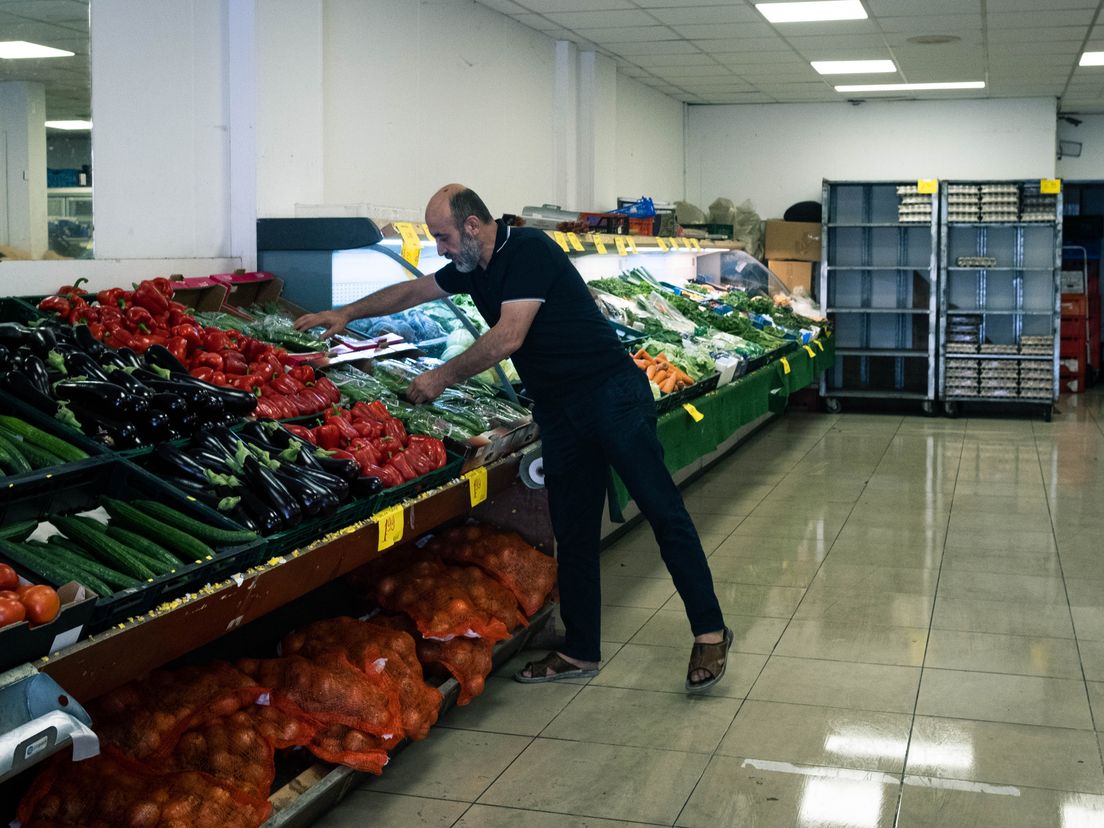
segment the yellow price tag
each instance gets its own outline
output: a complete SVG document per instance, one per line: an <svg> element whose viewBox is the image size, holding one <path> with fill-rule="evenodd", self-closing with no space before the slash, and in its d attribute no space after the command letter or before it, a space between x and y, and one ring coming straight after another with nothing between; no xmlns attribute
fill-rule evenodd
<svg viewBox="0 0 1104 828"><path fill-rule="evenodd" d="M435 240L426 223L421 224L421 229L423 233L427 240L431 243L435 243Z"/></svg>
<svg viewBox="0 0 1104 828"><path fill-rule="evenodd" d="M635 254L638 252L637 246L635 240L631 235L627 239L627 244L631 252Z"/></svg>
<svg viewBox="0 0 1104 828"><path fill-rule="evenodd" d="M568 252L570 250L566 235L563 231L554 231L554 239L564 252Z"/></svg>
<svg viewBox="0 0 1104 828"><path fill-rule="evenodd" d="M1057 194L1061 192L1061 179L1040 179L1040 193L1045 194Z"/></svg>
<svg viewBox="0 0 1104 828"><path fill-rule="evenodd" d="M478 467L464 474L463 477L468 480L469 486L470 502L473 507L486 500L488 487L487 472L486 467Z"/></svg>
<svg viewBox="0 0 1104 828"><path fill-rule="evenodd" d="M676 252L679 247L679 240L675 237L669 237L669 243L672 250L676 250Z"/></svg>
<svg viewBox="0 0 1104 828"><path fill-rule="evenodd" d="M402 239L402 243L401 254L403 258L416 268L420 259L421 242L415 229L412 223L408 222L397 222L393 225L399 233Z"/></svg>
<svg viewBox="0 0 1104 828"><path fill-rule="evenodd" d="M597 252L601 255L605 255L607 252L606 246L602 240L600 234L593 234L588 236L588 240L593 243Z"/></svg>
<svg viewBox="0 0 1104 828"><path fill-rule="evenodd" d="M661 237L656 237L656 241L660 249L665 252L668 250L668 245L666 241Z"/></svg>
<svg viewBox="0 0 1104 828"><path fill-rule="evenodd" d="M625 238L620 235L616 235L614 238L617 250L619 255L624 256L628 254Z"/></svg>
<svg viewBox="0 0 1104 828"><path fill-rule="evenodd" d="M695 238L692 238L688 240L688 242L692 249L700 251L702 249L699 240Z"/></svg>
<svg viewBox="0 0 1104 828"><path fill-rule="evenodd" d="M780 360L785 374L791 374L791 368L787 358L783 357Z"/></svg>
<svg viewBox="0 0 1104 828"><path fill-rule="evenodd" d="M813 341L815 345L816 344L820 351L823 353L824 349L823 343L818 339L813 340Z"/></svg>
<svg viewBox="0 0 1104 828"><path fill-rule="evenodd" d="M803 347L808 354L810 358L815 358L816 355L812 348L808 345L804 345Z"/></svg>
<svg viewBox="0 0 1104 828"><path fill-rule="evenodd" d="M685 237L682 237L681 240L683 247L688 250L692 250L691 240Z"/></svg>
<svg viewBox="0 0 1104 828"><path fill-rule="evenodd" d="M938 179L919 179L917 182L917 189L919 194L934 194L938 192Z"/></svg>
<svg viewBox="0 0 1104 828"><path fill-rule="evenodd" d="M402 539L405 520L404 508L400 505L396 505L383 510L374 516L378 526L378 550L381 551L392 546Z"/></svg>
<svg viewBox="0 0 1104 828"><path fill-rule="evenodd" d="M696 407L689 403L684 403L683 407L695 422L699 422L704 419L704 415L699 412Z"/></svg>
<svg viewBox="0 0 1104 828"><path fill-rule="evenodd" d="M584 248L577 234L573 232L569 232L567 235L567 239L572 249L573 249L577 252L583 252Z"/></svg>

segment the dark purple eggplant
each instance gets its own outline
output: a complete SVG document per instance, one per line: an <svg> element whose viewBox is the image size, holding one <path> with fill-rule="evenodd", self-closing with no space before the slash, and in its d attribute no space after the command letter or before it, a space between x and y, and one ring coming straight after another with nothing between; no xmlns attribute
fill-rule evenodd
<svg viewBox="0 0 1104 828"><path fill-rule="evenodd" d="M139 436L145 443L152 444L162 443L171 439L171 422L169 416L163 412L151 410L134 416L133 420L138 430Z"/></svg>
<svg viewBox="0 0 1104 828"><path fill-rule="evenodd" d="M353 482L351 487L353 494L362 497L374 495L382 491L384 487L382 481L379 477L371 476L359 476Z"/></svg>
<svg viewBox="0 0 1104 828"><path fill-rule="evenodd" d="M92 358L98 361L106 349L104 345L93 336L90 329L87 324L80 324L72 327L73 331L74 341L78 347Z"/></svg>
<svg viewBox="0 0 1104 828"><path fill-rule="evenodd" d="M133 394L144 398L151 402L154 396L153 392L139 380L123 369L117 368L105 369L109 381Z"/></svg>
<svg viewBox="0 0 1104 828"><path fill-rule="evenodd" d="M349 482L355 481L360 475L360 468L358 463L354 460L320 456L311 451L311 455L316 461L324 472L341 478Z"/></svg>
<svg viewBox="0 0 1104 828"><path fill-rule="evenodd" d="M196 460L186 452L176 447L168 445L159 445L152 451L152 458L160 469L174 476L188 478L198 484L207 485L206 471L208 467Z"/></svg>
<svg viewBox="0 0 1104 828"><path fill-rule="evenodd" d="M158 344L151 344L144 353L145 360L148 365L164 369L176 374L188 374L188 370L165 346Z"/></svg>
<svg viewBox="0 0 1104 828"><path fill-rule="evenodd" d="M45 358L50 349L57 345L57 338L53 330L46 326L31 328L12 322L0 323L0 343L13 350L21 346L28 346L39 358Z"/></svg>
<svg viewBox="0 0 1104 828"><path fill-rule="evenodd" d="M199 388L219 398L227 411L243 416L251 414L256 409L257 397L249 392L229 387L213 385L193 377L188 373L173 374L170 381Z"/></svg>
<svg viewBox="0 0 1104 828"><path fill-rule="evenodd" d="M133 350L126 347L116 349L117 356L124 362L126 367L137 369L145 367L140 356Z"/></svg>
<svg viewBox="0 0 1104 828"><path fill-rule="evenodd" d="M244 482L246 487L252 487L260 497L274 508L287 528L297 525L302 517L302 511L298 503L272 471L261 464L256 458L250 456L245 459L243 466Z"/></svg>
<svg viewBox="0 0 1104 828"><path fill-rule="evenodd" d="M142 443L137 428L133 422L103 416L97 412L85 408L79 404L72 403L72 410L80 421L85 434L114 449L121 450L140 447Z"/></svg>
<svg viewBox="0 0 1104 828"><path fill-rule="evenodd" d="M149 409L149 402L108 381L81 380L60 382L54 385L54 393L58 399L68 401L92 413L109 418L124 419L146 413Z"/></svg>
<svg viewBox="0 0 1104 828"><path fill-rule="evenodd" d="M252 520L257 531L267 535L283 530L285 525L278 511L264 499L252 491L246 486L241 486L235 493L242 498L238 505Z"/></svg>
<svg viewBox="0 0 1104 828"><path fill-rule="evenodd" d="M57 414L59 407L58 401L54 398L42 393L26 375L18 371L11 370L0 379L6 391L14 397L30 405L48 416L53 417Z"/></svg>
<svg viewBox="0 0 1104 828"><path fill-rule="evenodd" d="M52 396L50 379L44 362L32 353L28 353L23 356L17 369L21 373L27 376L39 391L46 396Z"/></svg>

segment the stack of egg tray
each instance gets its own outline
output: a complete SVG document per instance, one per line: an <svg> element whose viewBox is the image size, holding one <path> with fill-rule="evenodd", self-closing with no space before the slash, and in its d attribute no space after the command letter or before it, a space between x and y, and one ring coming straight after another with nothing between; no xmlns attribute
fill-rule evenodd
<svg viewBox="0 0 1104 828"><path fill-rule="evenodd" d="M944 382L946 391L949 396L977 396L979 388L979 360L948 360L945 371Z"/></svg>
<svg viewBox="0 0 1104 828"><path fill-rule="evenodd" d="M980 220L984 222L1015 222L1019 220L1020 210L1020 195L1019 188L1013 184L991 184L979 186L981 211Z"/></svg>
<svg viewBox="0 0 1104 828"><path fill-rule="evenodd" d="M930 223L932 218L933 200L930 194L920 194L916 185L898 185L896 191L899 198L898 213L898 220L902 223L921 223L926 224Z"/></svg>
<svg viewBox="0 0 1104 828"><path fill-rule="evenodd" d="M1056 220L1056 196L1052 194L1034 193L1023 193L1020 208L1020 220L1024 222L1052 222Z"/></svg>
<svg viewBox="0 0 1104 828"><path fill-rule="evenodd" d="M969 185L953 184L948 186L948 195L947 199L948 209L947 220L951 222L978 222L981 217L981 191L978 185Z"/></svg>

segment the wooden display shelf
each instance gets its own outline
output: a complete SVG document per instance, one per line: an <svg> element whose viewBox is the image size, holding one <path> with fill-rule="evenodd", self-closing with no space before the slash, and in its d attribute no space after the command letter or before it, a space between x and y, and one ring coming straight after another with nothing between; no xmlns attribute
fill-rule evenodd
<svg viewBox="0 0 1104 828"><path fill-rule="evenodd" d="M354 529L325 538L302 550L276 559L257 571L242 573L208 591L115 629L108 630L76 644L51 657L32 663L37 670L49 675L78 700L86 702L183 655L306 594L387 552L378 550L379 524L368 520ZM468 481L458 479L420 499L404 503L402 539L407 540L472 511ZM516 488L519 457L515 453L487 467L488 504L500 498L508 502L520 496L509 491Z"/></svg>

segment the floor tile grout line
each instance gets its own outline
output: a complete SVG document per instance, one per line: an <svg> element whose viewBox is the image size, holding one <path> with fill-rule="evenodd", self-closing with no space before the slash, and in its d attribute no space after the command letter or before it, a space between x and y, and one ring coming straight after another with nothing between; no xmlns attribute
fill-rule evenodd
<svg viewBox="0 0 1104 828"><path fill-rule="evenodd" d="M1062 562L1062 554L1057 535L1057 529L1053 507L1051 501L1050 488L1043 473L1043 465L1038 437L1033 430L1036 458L1043 481L1043 487L1048 509L1048 516L1055 548L1055 553L1057 560L1064 593L1066 597L1066 605L1074 635L1073 641L1077 654L1087 706L1093 731L1096 732L1096 723L1081 651L1080 640L1077 633L1077 628L1072 612L1072 605L1069 594L1069 590ZM1104 768L1104 748L1097 739L1098 755ZM1052 483L1057 484L1055 479Z"/></svg>
<svg viewBox="0 0 1104 828"><path fill-rule="evenodd" d="M936 609L938 605L939 587L942 573L947 540L950 528L950 517L944 527L943 540L940 549L939 565L935 578L936 587L932 595L932 603L920 672L912 710L899 779L897 806L894 814L893 827L897 828L900 824L909 754L918 711L919 698L923 682L925 665L928 656ZM951 507L953 512L954 496L957 486L966 443L969 421L967 420L959 446L959 454L955 472L955 479L951 491Z"/></svg>

